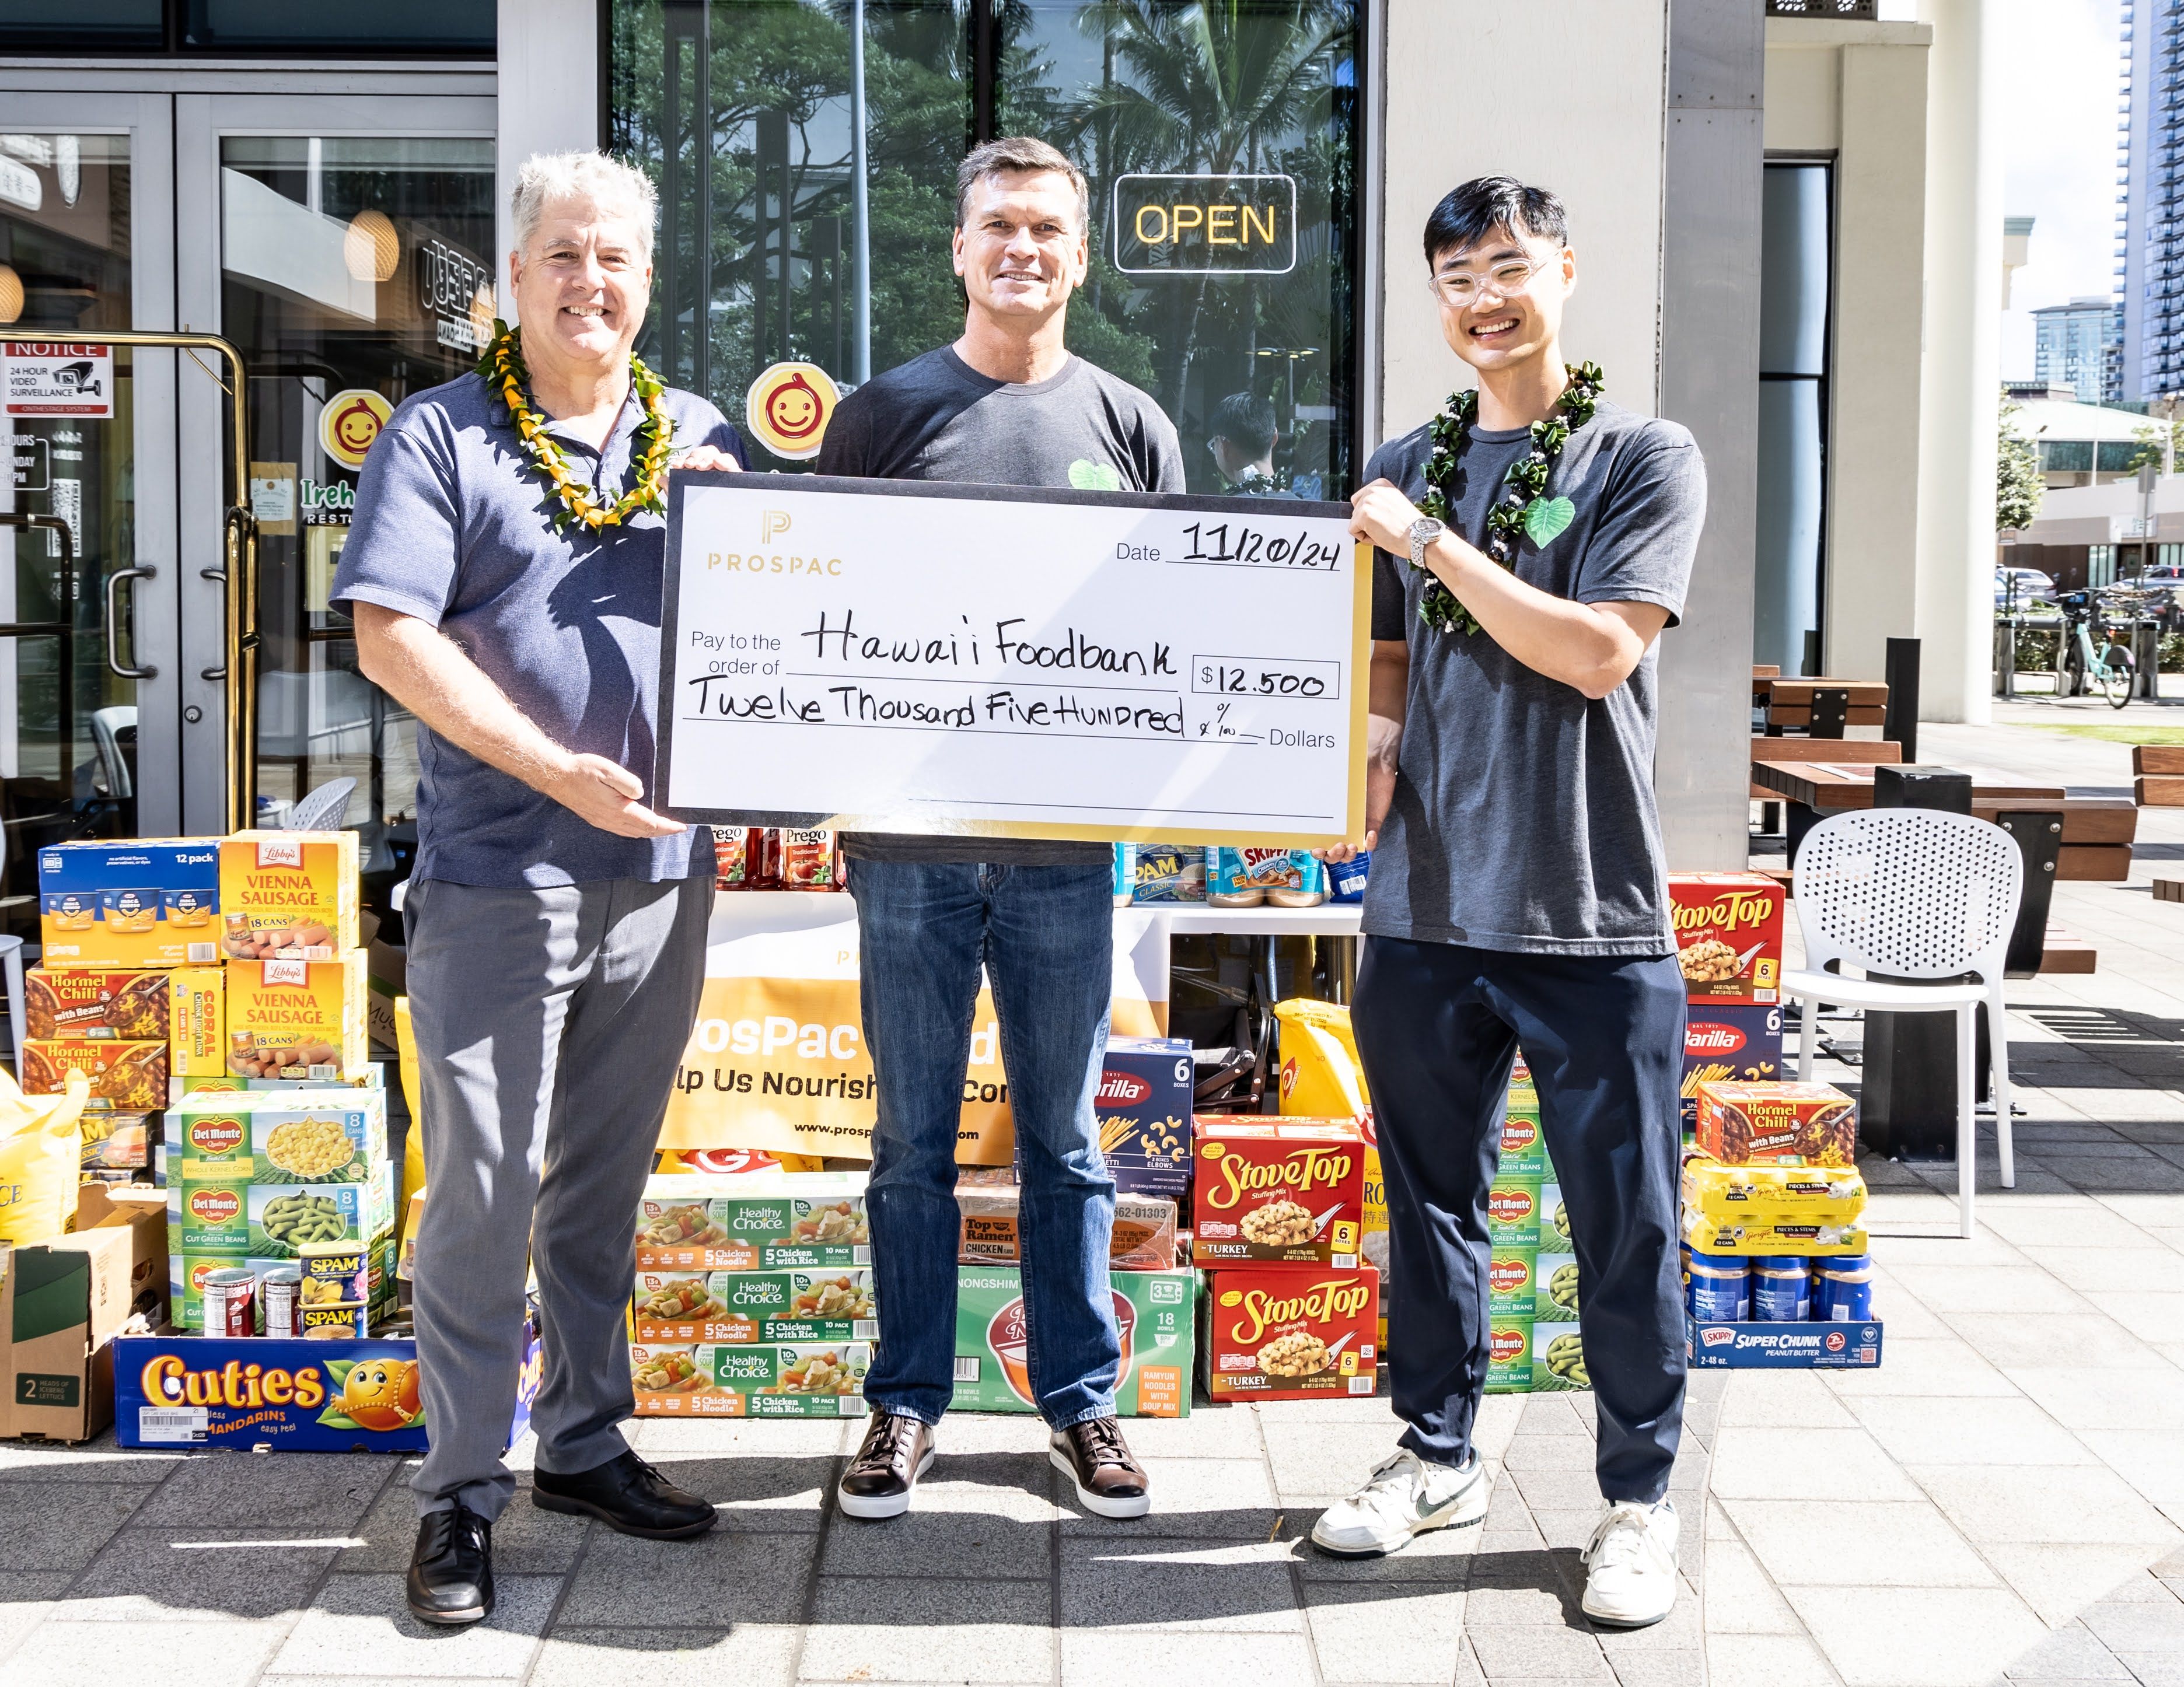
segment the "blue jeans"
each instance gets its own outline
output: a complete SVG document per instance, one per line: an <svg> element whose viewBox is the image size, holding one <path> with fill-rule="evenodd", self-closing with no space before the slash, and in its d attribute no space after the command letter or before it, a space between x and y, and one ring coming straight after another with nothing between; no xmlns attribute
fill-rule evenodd
<svg viewBox="0 0 2184 1687"><path fill-rule="evenodd" d="M1112 1413L1120 1356L1107 1267L1115 1193L1099 1150L1093 1100L1104 1061L1112 976L1112 873L1108 868L852 860L849 878L860 918L862 1022L877 1073L878 1107L868 1195L881 1337L865 1393L873 1407L936 1424L952 1400L960 1216L954 1197L956 1144L982 965L993 988L1022 1186L1020 1227L1030 1385L1042 1416L1056 1428Z"/></svg>

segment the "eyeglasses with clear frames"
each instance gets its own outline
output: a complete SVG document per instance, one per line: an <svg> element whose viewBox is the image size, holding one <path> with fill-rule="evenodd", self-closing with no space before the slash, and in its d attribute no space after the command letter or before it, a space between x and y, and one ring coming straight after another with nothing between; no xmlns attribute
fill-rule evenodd
<svg viewBox="0 0 2184 1687"><path fill-rule="evenodd" d="M1457 269L1441 272L1429 278L1429 287L1440 300L1454 309L1471 307L1484 292L1505 299L1522 292L1538 272L1560 259L1560 253L1535 259L1513 259L1494 264L1484 275Z"/></svg>

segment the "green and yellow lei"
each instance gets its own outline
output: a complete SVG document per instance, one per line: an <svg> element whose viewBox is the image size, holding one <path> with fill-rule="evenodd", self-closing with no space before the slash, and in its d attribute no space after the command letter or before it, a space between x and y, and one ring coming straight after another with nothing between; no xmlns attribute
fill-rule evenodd
<svg viewBox="0 0 2184 1687"><path fill-rule="evenodd" d="M566 454L547 431L547 421L526 396L530 378L521 353L521 331L495 319L493 335L480 357L477 371L504 404L535 467L545 477L561 507L552 516L558 532L575 522L595 532L641 511L666 514L666 479L674 426L660 403L665 384L633 354L630 359L632 380L644 415L632 443L632 489L611 506L603 508L571 472Z"/></svg>

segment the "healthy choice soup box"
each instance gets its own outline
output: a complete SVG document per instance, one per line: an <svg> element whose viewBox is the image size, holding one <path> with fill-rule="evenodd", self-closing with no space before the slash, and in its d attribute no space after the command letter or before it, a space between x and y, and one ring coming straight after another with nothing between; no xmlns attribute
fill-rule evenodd
<svg viewBox="0 0 2184 1687"><path fill-rule="evenodd" d="M760 1173L744 1175L665 1174L651 1178L639 1203L636 1262L642 1271L731 1271L870 1267L871 1251L863 1172Z"/></svg>
<svg viewBox="0 0 2184 1687"><path fill-rule="evenodd" d="M660 1417L827 1417L864 1416L863 1384L872 1361L869 1343L734 1345L731 1344L638 1344L629 1347L636 1415Z"/></svg>

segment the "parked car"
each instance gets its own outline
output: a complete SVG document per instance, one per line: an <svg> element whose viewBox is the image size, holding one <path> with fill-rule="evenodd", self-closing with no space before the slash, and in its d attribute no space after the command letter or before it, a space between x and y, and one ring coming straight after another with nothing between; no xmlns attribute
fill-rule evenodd
<svg viewBox="0 0 2184 1687"><path fill-rule="evenodd" d="M2053 603L2055 588L2052 576L2040 571L2028 568L1997 566L1994 576L1994 602L1998 610L2013 601L2020 606Z"/></svg>

